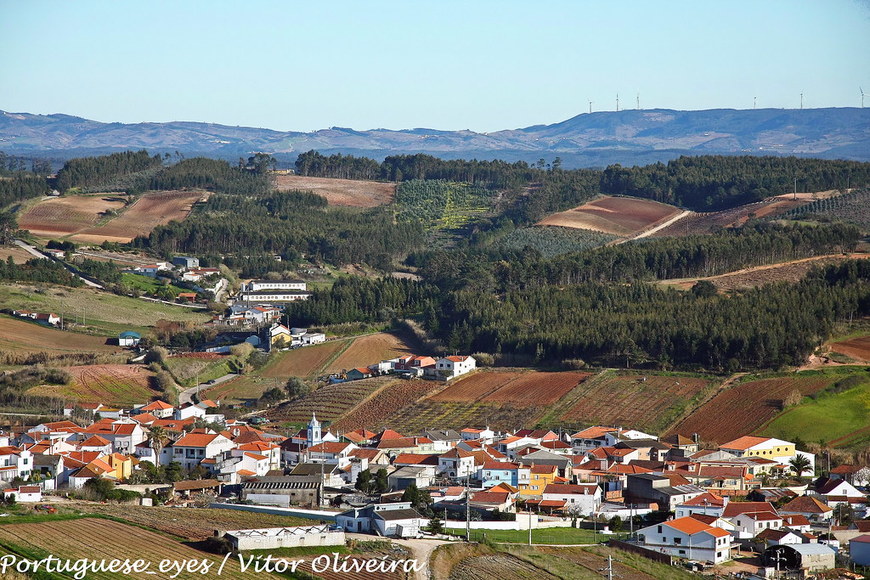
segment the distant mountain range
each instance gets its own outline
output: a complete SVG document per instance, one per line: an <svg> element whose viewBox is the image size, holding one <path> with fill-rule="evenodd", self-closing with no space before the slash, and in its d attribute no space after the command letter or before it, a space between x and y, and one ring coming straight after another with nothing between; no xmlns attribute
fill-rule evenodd
<svg viewBox="0 0 870 580"><path fill-rule="evenodd" d="M581 114L560 123L487 133L425 129L392 130L380 129L362 131L337 127L305 133L191 122L146 123L104 123L62 114L42 115L3 112L0 116L0 150L10 154L50 157L58 159L143 148L155 153L178 151L188 156L201 155L234 160L258 151L272 153L284 164L292 164L298 153L314 149L326 154L338 152L377 158L395 154L427 153L441 157L538 161L542 157L548 162L560 156L565 167L603 166L611 163L642 164L671 159L681 155L721 154L792 155L870 161L870 108L829 108L796 110L770 109L746 110L720 109L696 111L657 109Z"/></svg>

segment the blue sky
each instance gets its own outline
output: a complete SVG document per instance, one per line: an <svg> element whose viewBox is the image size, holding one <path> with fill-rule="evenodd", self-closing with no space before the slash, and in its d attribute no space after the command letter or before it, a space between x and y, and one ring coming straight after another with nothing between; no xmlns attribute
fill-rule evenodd
<svg viewBox="0 0 870 580"><path fill-rule="evenodd" d="M557 122L590 110L614 110L618 92L621 108L634 108L639 92L641 108L752 108L754 96L758 107L798 108L802 91L806 108L860 106L859 85L870 93L870 4L866 0L516 1L511 0L367 1L122 1L0 0L0 109L13 112L66 113L106 122L193 121L305 131L340 125L357 129L423 127L488 131Z"/></svg>

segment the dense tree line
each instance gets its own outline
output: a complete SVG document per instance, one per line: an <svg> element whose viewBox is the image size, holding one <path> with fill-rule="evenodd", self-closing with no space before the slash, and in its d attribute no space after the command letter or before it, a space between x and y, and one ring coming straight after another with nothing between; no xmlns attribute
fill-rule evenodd
<svg viewBox="0 0 870 580"><path fill-rule="evenodd" d="M47 195L51 191L44 177L25 171L20 171L12 174L7 178L0 179L0 209L10 204L30 198Z"/></svg>
<svg viewBox="0 0 870 580"><path fill-rule="evenodd" d="M786 225L763 222L735 230L728 229L715 234L672 238L649 238L633 242L547 257L531 247L516 249L500 245L486 248L472 247L451 251L429 251L412 254L408 260L418 268L426 280L444 290L471 288L496 292L545 286L601 282L621 283L661 279L711 276L743 268L824 254L852 251L861 235L855 226L841 224L826 224L818 226Z"/></svg>
<svg viewBox="0 0 870 580"><path fill-rule="evenodd" d="M617 164L606 168L602 174L600 190L604 193L642 197L699 211L715 211L762 200L771 196L790 193L797 187L799 191L822 191L870 183L870 163L790 157L758 156L683 156L666 164L660 163L639 167L623 167Z"/></svg>
<svg viewBox="0 0 870 580"><path fill-rule="evenodd" d="M761 223L751 227L723 231L714 235L651 239L595 249L583 252L563 255L550 259L533 259L527 252L519 259L500 261L495 268L494 274L502 289L513 289L552 284L560 285L590 282L628 282L632 281L712 276L753 266L777 263L823 254L853 251L860 237L860 230L852 225L834 224L816 227Z"/></svg>
<svg viewBox="0 0 870 580"><path fill-rule="evenodd" d="M421 226L416 223L396 223L391 212L384 208L361 211L354 209L327 207L324 199L311 193L295 192L246 196L215 194L187 219L155 228L147 238L138 238L133 242L136 246L150 249L160 254L187 253L225 256L224 263L243 264L251 256L260 264L267 262L267 257L277 255L292 262L302 256L313 261L323 261L334 264L365 263L384 270L389 269L394 259L402 258L410 251L421 246L423 240ZM243 268L243 276L264 274Z"/></svg>
<svg viewBox="0 0 870 580"><path fill-rule="evenodd" d="M121 272L113 262L101 261L89 259L85 259L76 265L79 271L83 274L107 284L116 284L120 283L122 279Z"/></svg>
<svg viewBox="0 0 870 580"><path fill-rule="evenodd" d="M404 279L389 278L377 279L369 279L356 277L345 277L340 279L329 289L315 291L308 301L292 303L285 308L293 323L302 325L331 324L350 322L379 322L388 321L395 317L406 317L420 314L435 303L439 291L433 286Z"/></svg>
<svg viewBox="0 0 870 580"><path fill-rule="evenodd" d="M103 156L78 158L67 161L57 174L55 185L58 190L63 192L73 187L83 187L95 185L108 181L118 176L125 175L161 166L162 162L160 155L150 156L146 150L134 151L126 151Z"/></svg>
<svg viewBox="0 0 870 580"><path fill-rule="evenodd" d="M187 188L200 188L218 192L247 195L264 194L269 191L270 185L267 176L255 171L247 171L242 168L235 168L225 161L199 157L195 158L184 159L173 165L165 168L152 177L148 185L148 189L155 190L167 190Z"/></svg>
<svg viewBox="0 0 870 580"><path fill-rule="evenodd" d="M15 264L11 256L4 262L0 260L0 280L23 282L45 282L75 287L82 286L82 281L71 273L61 264L52 260L42 259L32 259L21 265Z"/></svg>
<svg viewBox="0 0 870 580"><path fill-rule="evenodd" d="M439 316L430 323L451 349L467 352L506 352L526 354L542 363L576 358L623 366L651 364L664 368L675 366L728 370L743 368L772 368L799 363L830 335L833 321L870 314L870 268L845 266L851 275L823 273L796 284L776 283L735 296L711 296L662 289L643 283L613 285L592 283L561 288L556 286L508 292L502 296L468 290L452 293L441 307Z"/></svg>
<svg viewBox="0 0 870 580"><path fill-rule="evenodd" d="M52 160L40 157L29 157L10 155L0 150L0 176L9 176L17 172L26 172L29 166L31 173L46 176L52 172Z"/></svg>
<svg viewBox="0 0 870 580"><path fill-rule="evenodd" d="M669 162L637 167L608 166L604 171L581 169L563 171L557 157L548 167L543 160L534 165L521 161L513 163L503 161L447 160L424 154L388 156L380 165L375 160L338 155L326 157L314 151L300 154L296 164L297 172L304 175L395 181L437 179L472 183L495 189L505 190L532 187L524 203L551 211L559 205L546 199L556 197L555 191L544 191L543 200L536 188L538 184L560 191L565 201L579 199L575 192L579 188L587 192L643 197L700 211L711 211L733 207L793 191L796 179L800 191L817 191L866 185L870 180L870 163L790 157L760 156L684 156ZM532 207L525 212L529 215L542 215Z"/></svg>

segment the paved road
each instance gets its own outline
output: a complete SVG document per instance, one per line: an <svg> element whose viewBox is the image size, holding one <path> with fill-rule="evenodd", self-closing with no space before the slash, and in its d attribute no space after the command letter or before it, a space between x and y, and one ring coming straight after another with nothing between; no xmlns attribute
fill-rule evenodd
<svg viewBox="0 0 870 580"><path fill-rule="evenodd" d="M237 374L231 373L218 378L211 383L201 383L193 387L191 387L180 392L178 396L178 404L181 405L187 403L192 403L193 394L197 393L199 390L212 387L227 381L238 376Z"/></svg>
<svg viewBox="0 0 870 580"><path fill-rule="evenodd" d="M647 237L690 215L694 212L686 210L668 220L648 230L642 232L630 239L635 240Z"/></svg>
<svg viewBox="0 0 870 580"><path fill-rule="evenodd" d="M42 259L50 259L45 255L34 247L21 240L16 239L12 241L17 245L22 248L35 257ZM100 289L105 289L102 285L95 283L75 273L70 267L65 264L63 264L69 271L78 277L88 286Z"/></svg>
<svg viewBox="0 0 870 580"><path fill-rule="evenodd" d="M44 259L48 259L48 257L40 252L34 247L26 243L21 240L16 239L12 242L17 245L32 255L37 258Z"/></svg>

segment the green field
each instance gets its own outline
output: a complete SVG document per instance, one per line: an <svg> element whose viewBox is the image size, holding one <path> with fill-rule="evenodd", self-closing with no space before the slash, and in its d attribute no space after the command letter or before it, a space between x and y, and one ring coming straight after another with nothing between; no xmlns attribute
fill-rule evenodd
<svg viewBox="0 0 870 580"><path fill-rule="evenodd" d="M231 372L228 364L229 358L214 360L183 357L170 357L165 360L165 365L178 384L184 387L191 387L223 376Z"/></svg>
<svg viewBox="0 0 870 580"><path fill-rule="evenodd" d="M90 288L72 288L40 283L18 284L0 284L0 303L5 308L50 311L63 316L65 321L78 324L77 330L110 337L124 330L132 330L142 333L160 319L184 322L207 322L210 316L195 310L118 295Z"/></svg>
<svg viewBox="0 0 870 580"><path fill-rule="evenodd" d="M814 400L806 397L803 403L785 411L765 426L761 434L789 440L800 439L809 442L823 441L838 446L849 447L870 442L870 383L866 383L837 394L822 393Z"/></svg>
<svg viewBox="0 0 870 580"><path fill-rule="evenodd" d="M532 544L590 544L604 542L610 539L619 538L626 534L601 534L589 529L564 527L566 528L545 528L532 530ZM471 541L490 541L498 543L514 543L523 544L528 543L528 530L471 530ZM446 532L465 537L465 528L449 528Z"/></svg>
<svg viewBox="0 0 870 580"><path fill-rule="evenodd" d="M122 273L121 276L123 284L127 287L136 289L146 294L152 295L165 286L154 278L147 276L129 273ZM170 284L168 287L176 297L180 292L190 292L191 290Z"/></svg>

